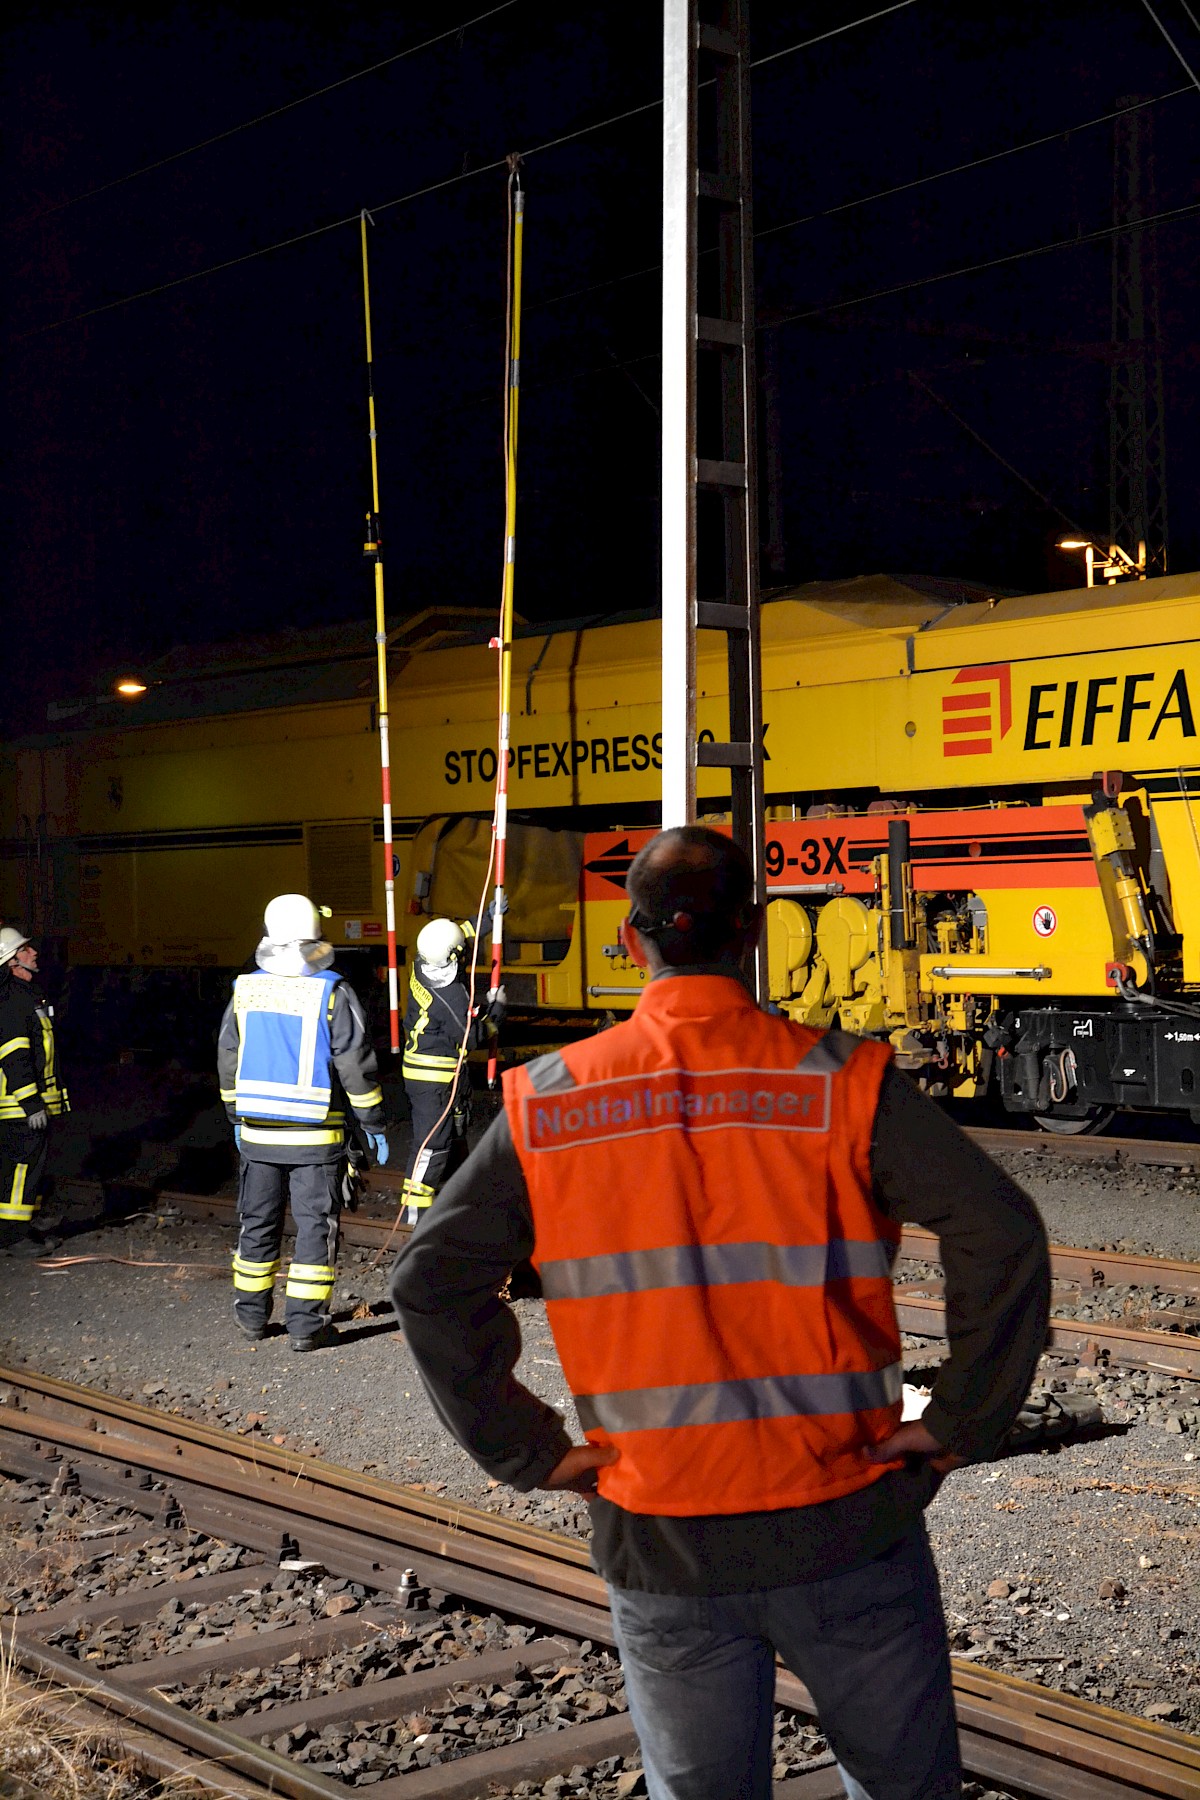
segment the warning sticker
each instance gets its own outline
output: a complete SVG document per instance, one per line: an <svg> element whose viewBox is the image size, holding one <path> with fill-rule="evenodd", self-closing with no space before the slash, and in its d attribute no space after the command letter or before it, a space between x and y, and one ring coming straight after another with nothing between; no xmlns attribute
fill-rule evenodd
<svg viewBox="0 0 1200 1800"><path fill-rule="evenodd" d="M1047 905L1039 905L1035 910L1033 916L1033 928L1040 937L1047 938L1053 935L1057 927L1057 918L1055 910Z"/></svg>

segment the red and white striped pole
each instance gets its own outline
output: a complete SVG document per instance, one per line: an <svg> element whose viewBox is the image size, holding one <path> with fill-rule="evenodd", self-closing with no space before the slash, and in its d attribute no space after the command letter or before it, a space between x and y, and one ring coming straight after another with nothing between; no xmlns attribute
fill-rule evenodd
<svg viewBox="0 0 1200 1800"><path fill-rule="evenodd" d="M504 564L499 635L492 643L499 649L499 723L496 789L493 827L495 888L492 924L492 961L489 1000L494 1000L502 984L507 833L508 769L510 747L516 529L517 462L524 201L519 175L514 165L509 176L511 235L511 295L508 375L506 387ZM495 1087L498 1061L493 1046L488 1059L488 1087Z"/></svg>

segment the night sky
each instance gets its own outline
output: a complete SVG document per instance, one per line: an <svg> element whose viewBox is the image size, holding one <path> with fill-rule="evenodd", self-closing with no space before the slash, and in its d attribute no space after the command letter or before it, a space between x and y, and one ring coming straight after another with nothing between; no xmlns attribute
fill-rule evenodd
<svg viewBox="0 0 1200 1800"><path fill-rule="evenodd" d="M118 179L471 18L471 1L390 8L199 7L28 8L8 17L3 91L9 142L3 237L8 290L8 603L21 631L4 686L8 730L38 728L46 700L82 693L178 643L359 616L372 631L373 582L360 550L369 491L357 211L376 210L371 249L388 607L396 615L442 601L492 607L500 581L505 171L471 171L661 96L659 7L515 2L465 32L136 178ZM1111 245L1107 238L848 306L841 302L1103 228L1112 223L1112 125L1072 130L1134 97L1166 96L1141 114L1154 151L1157 211L1200 199L1200 97L1139 0L1090 0L973 8L919 0L886 18L762 65L753 81L760 363L770 366L780 509L762 517L766 581L921 571L1032 591L1080 580L1079 560L1054 550L1064 522L947 413L950 407L1043 495L1093 534L1106 535ZM529 157L517 609L532 621L657 605L660 110L650 111ZM1195 213L1156 231L1165 381L1170 568L1200 565L1200 237ZM753 55L763 58L874 7L752 3ZM1048 133L1044 146L779 232L772 228ZM1178 0L1154 7L1198 72L1200 37ZM101 312L109 303L242 256L239 265ZM260 257L258 249L349 217L353 221ZM465 173L470 178L400 206L387 201Z"/></svg>

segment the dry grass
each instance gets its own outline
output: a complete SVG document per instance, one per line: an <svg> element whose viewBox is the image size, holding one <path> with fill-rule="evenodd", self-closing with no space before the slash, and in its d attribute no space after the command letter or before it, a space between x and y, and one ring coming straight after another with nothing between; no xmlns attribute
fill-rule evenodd
<svg viewBox="0 0 1200 1800"><path fill-rule="evenodd" d="M123 1752L115 1732L72 1717L69 1698L66 1707L48 1705L46 1693L31 1685L16 1664L11 1641L0 1638L0 1773L27 1784L48 1800L143 1800L162 1787L141 1774L132 1758Z"/></svg>
<svg viewBox="0 0 1200 1800"><path fill-rule="evenodd" d="M34 1531L10 1521L0 1522L0 1594L32 1584L37 1587L38 1597L52 1604L74 1592L76 1569L95 1558L96 1546L83 1543L79 1535L87 1523L64 1520L56 1523L53 1535Z"/></svg>

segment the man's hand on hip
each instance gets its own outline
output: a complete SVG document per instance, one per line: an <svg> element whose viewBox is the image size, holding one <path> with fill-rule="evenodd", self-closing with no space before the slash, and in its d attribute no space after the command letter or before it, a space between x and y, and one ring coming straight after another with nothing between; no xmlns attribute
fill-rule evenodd
<svg viewBox="0 0 1200 1800"><path fill-rule="evenodd" d="M946 1450L920 1421L902 1424L889 1438L865 1451L866 1459L872 1463L879 1464L913 1456L925 1457L939 1477L963 1465L966 1459Z"/></svg>
<svg viewBox="0 0 1200 1800"><path fill-rule="evenodd" d="M585 1444L571 1448L540 1485L545 1490L568 1490L587 1496L597 1492L597 1471L602 1467L610 1465L618 1459L619 1451L612 1445Z"/></svg>

